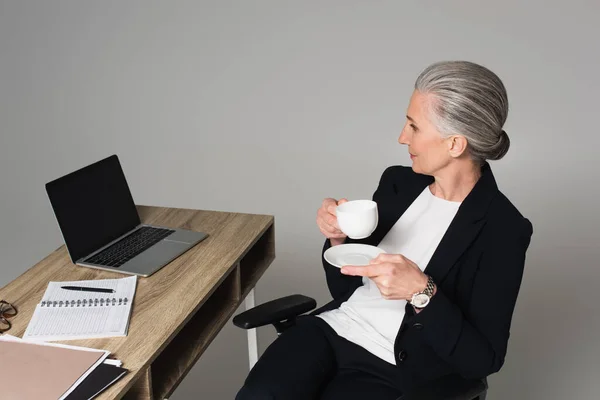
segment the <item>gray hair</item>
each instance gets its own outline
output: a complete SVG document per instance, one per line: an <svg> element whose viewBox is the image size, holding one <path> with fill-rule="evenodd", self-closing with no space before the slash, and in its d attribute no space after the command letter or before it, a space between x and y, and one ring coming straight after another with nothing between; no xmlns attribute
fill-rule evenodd
<svg viewBox="0 0 600 400"><path fill-rule="evenodd" d="M506 154L510 146L510 141L508 136L502 128L507 118L508 110L508 99L504 85L498 76L488 69L475 63L464 61L445 61L432 64L423 71L416 80L415 89L422 93L428 93L434 96L430 111L432 122L445 138L454 134L463 135L467 140L469 154L474 161L481 164L487 160L499 160Z"/></svg>

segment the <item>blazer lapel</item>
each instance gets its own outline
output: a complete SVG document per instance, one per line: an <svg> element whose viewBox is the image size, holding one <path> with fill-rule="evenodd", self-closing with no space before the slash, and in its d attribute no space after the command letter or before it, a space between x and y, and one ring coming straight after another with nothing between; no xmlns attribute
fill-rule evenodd
<svg viewBox="0 0 600 400"><path fill-rule="evenodd" d="M432 276L439 284L443 280L451 268L468 247L474 241L481 229L485 224L485 214L491 201L498 191L497 185L489 164L487 162L482 168L482 175L472 190L462 203L457 213L425 269L425 273Z"/></svg>

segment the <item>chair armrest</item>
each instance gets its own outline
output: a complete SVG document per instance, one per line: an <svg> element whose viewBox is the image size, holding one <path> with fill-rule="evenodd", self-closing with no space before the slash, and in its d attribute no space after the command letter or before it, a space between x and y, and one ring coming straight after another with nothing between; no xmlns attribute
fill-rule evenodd
<svg viewBox="0 0 600 400"><path fill-rule="evenodd" d="M414 389L404 394L399 400L472 400L485 393L488 387L486 379L470 380L461 380L440 378L442 379L428 383L424 386Z"/></svg>
<svg viewBox="0 0 600 400"><path fill-rule="evenodd" d="M293 319L299 315L316 308L316 301L312 298L302 295L296 294L269 301L237 315L233 319L234 325L244 329L249 329L270 324L276 324L279 322Z"/></svg>

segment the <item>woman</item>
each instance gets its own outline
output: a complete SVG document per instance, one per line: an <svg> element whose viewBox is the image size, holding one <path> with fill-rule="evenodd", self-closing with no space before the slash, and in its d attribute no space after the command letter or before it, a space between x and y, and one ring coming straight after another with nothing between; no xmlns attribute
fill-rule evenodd
<svg viewBox="0 0 600 400"><path fill-rule="evenodd" d="M345 243L361 243L375 245L387 251L364 266L345 266L340 270L323 260L327 283L334 300L309 316L300 317L296 326L287 330L268 348L250 373L236 399L396 399L404 392L437 379L460 380L485 377L499 370L504 362L512 316L522 277L526 253L532 233L532 226L499 190L487 160L498 160L507 153L510 141L503 127L509 111L505 86L493 72L477 64L462 61L436 63L424 70L417 79L407 112L407 120L398 141L408 147L413 168L395 166L385 169L373 198L379 208L379 225L370 238L352 241L340 231L335 215L335 207L346 200L325 199L317 214L317 224L327 239L323 250Z"/></svg>

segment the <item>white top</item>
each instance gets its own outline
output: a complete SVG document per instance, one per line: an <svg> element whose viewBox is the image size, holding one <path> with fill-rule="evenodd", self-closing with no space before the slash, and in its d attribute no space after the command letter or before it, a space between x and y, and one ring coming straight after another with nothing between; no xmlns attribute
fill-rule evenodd
<svg viewBox="0 0 600 400"><path fill-rule="evenodd" d="M406 300L388 300L382 297L378 287L371 279L363 277L363 285L356 289L350 298L336 309L324 312L317 316L324 320L341 336L361 346L370 352L391 364L395 364L394 343L405 313ZM434 196L427 186L381 241L378 246L390 254L401 254L416 263L420 269L424 270L456 214L461 203L449 201Z"/></svg>

